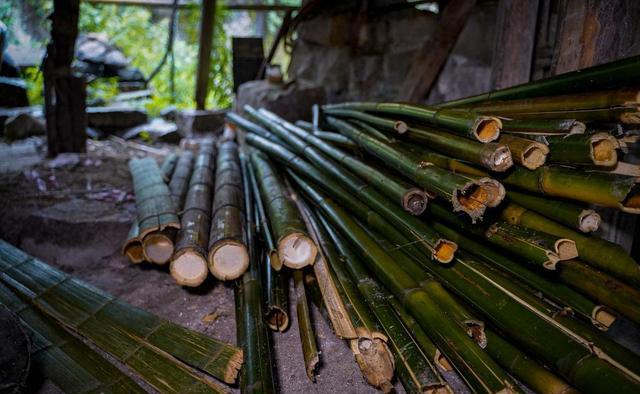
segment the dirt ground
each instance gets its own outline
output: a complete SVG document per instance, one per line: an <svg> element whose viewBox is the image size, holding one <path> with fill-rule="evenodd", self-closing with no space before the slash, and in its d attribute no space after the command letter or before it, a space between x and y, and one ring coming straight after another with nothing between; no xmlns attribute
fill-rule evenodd
<svg viewBox="0 0 640 394"><path fill-rule="evenodd" d="M193 290L177 286L165 267L132 264L120 254L120 248L136 211L126 160L129 156L161 153L155 151L147 152L126 146L121 142L91 142L86 155L63 155L54 160L45 160L43 140L35 138L8 145L0 144L0 237L66 272L76 276L135 305L146 309L158 315L221 340L235 343L235 320L232 288L211 278L200 288ZM364 381L345 342L337 339L317 309L313 306L312 311L322 362L315 384L306 377L294 310L290 329L284 333L273 335L275 368L281 393L368 393L377 392ZM51 382L43 382L38 392L59 392ZM400 384L395 384L399 392L404 392Z"/></svg>

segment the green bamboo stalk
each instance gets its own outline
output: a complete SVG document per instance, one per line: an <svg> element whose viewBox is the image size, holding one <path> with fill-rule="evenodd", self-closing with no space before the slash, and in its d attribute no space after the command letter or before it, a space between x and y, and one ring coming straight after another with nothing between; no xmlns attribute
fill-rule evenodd
<svg viewBox="0 0 640 394"><path fill-rule="evenodd" d="M514 162L528 169L533 170L545 164L549 151L549 147L542 143L530 139L522 138L511 135L503 135L500 138L500 143L503 143L509 147Z"/></svg>
<svg viewBox="0 0 640 394"><path fill-rule="evenodd" d="M402 270L382 248L370 237L361 228L344 210L327 198L323 196L299 178L295 180L310 198L319 206L329 222L351 242L369 267L386 286L418 320L423 328L430 334L468 384L474 389L487 392L498 392L502 390L509 392L517 390L509 377L463 332L447 319L445 312L440 309L432 299L436 294L428 293L421 289L419 284Z"/></svg>
<svg viewBox="0 0 640 394"><path fill-rule="evenodd" d="M427 357L421 350L395 312L389 300L392 296L383 288L366 271L363 264L343 238L338 235L331 227L326 229L343 258L339 264L344 264L350 273L352 280L386 332L391 344L391 348L394 354L396 370L407 392L422 393L430 391L439 392L446 392L450 390L437 371L433 363L433 359Z"/></svg>
<svg viewBox="0 0 640 394"><path fill-rule="evenodd" d="M312 104L312 131L314 132L320 129L321 113L321 109L320 105L316 104Z"/></svg>
<svg viewBox="0 0 640 394"><path fill-rule="evenodd" d="M251 160L266 211L277 245L279 260L286 266L293 269L299 269L314 263L317 253L317 247L309 237L299 211L287 192L283 181L273 164L265 155L258 151L252 151Z"/></svg>
<svg viewBox="0 0 640 394"><path fill-rule="evenodd" d="M293 272L295 295L296 293L296 310L300 337L305 366L306 374L311 381L315 382L316 370L319 364L319 354L316 343L316 338L310 316L304 285L303 274L301 270L294 270Z"/></svg>
<svg viewBox="0 0 640 394"><path fill-rule="evenodd" d="M478 164L490 170L501 172L505 171L512 166L511 154L505 145L494 143L481 143L448 133L426 127L409 127L407 132L403 136L406 140L428 146L461 159ZM335 124L336 117L345 118L349 120L359 120L372 126L388 129L393 126L395 121L352 110L335 110L327 118L327 123L345 135L345 130ZM371 136L371 126L365 130ZM347 131L346 135L354 140L353 136Z"/></svg>
<svg viewBox="0 0 640 394"><path fill-rule="evenodd" d="M288 277L285 272L280 271L282 265L279 261L276 247L271 232L271 228L260 197L259 188L255 176L252 165L249 165L248 171L250 184L254 199L256 224L257 228L256 232L260 233L262 237L264 251L262 261L266 264L263 264L265 295L265 319L268 326L271 330L282 332L287 331L289 324L289 304L288 293L289 289L288 282Z"/></svg>
<svg viewBox="0 0 640 394"><path fill-rule="evenodd" d="M249 256L247 250L245 237L242 195L242 176L238 156L238 146L233 140L226 140L219 145L216 166L214 197L209 242L208 263L210 272L217 278L224 281L238 278L246 271L249 265Z"/></svg>
<svg viewBox="0 0 640 394"><path fill-rule="evenodd" d="M31 373L40 374L54 382L56 386L65 392L112 392L145 393L143 389L130 378L79 339L68 332L37 309L23 301L7 287L0 283L0 303L19 316L22 325L27 331L31 339Z"/></svg>
<svg viewBox="0 0 640 394"><path fill-rule="evenodd" d="M175 153L171 153L164 159L161 165L160 169L163 175L163 179L164 179L166 183L169 183L178 161L179 156Z"/></svg>
<svg viewBox="0 0 640 394"><path fill-rule="evenodd" d="M558 75L545 79L531 82L495 91L450 101L439 105L440 108L460 107L490 100L510 100L542 96L548 96L586 92L590 92L600 89L608 89L631 86L640 80L640 75L638 71L640 64L640 56L634 56L617 61Z"/></svg>
<svg viewBox="0 0 640 394"><path fill-rule="evenodd" d="M182 210L188 190L189 183L193 169L194 153L188 150L182 153L179 158L170 180L169 185L171 196L174 206L178 211Z"/></svg>
<svg viewBox="0 0 640 394"><path fill-rule="evenodd" d="M194 368L199 369L227 383L234 383L243 360L242 352L235 347L188 329L128 304L33 258L0 240L0 280L25 297L37 308L69 329L87 338L142 375L150 374L144 379L161 390L180 392L200 379L178 360ZM177 387L167 387L167 376L176 377ZM212 385L214 389L220 391L217 385ZM214 384L205 381L206 386Z"/></svg>
<svg viewBox="0 0 640 394"><path fill-rule="evenodd" d="M294 122L295 125L309 132L314 132L313 126L312 122L310 122L302 120L298 120Z"/></svg>
<svg viewBox="0 0 640 394"><path fill-rule="evenodd" d="M437 126L446 128L462 136L485 143L498 139L502 125L501 119L491 116L485 116L470 112L451 109L444 110L433 107L415 104L391 103L353 102L349 103L324 105L323 112L330 115L336 115L342 110L348 110L364 112L372 112L396 116L413 118Z"/></svg>
<svg viewBox="0 0 640 394"><path fill-rule="evenodd" d="M581 134L586 131L586 124L570 117L577 114L570 113L558 119L544 119L544 116L535 116L531 115L514 114L515 119L511 117L502 119L503 125L503 133L515 135L524 135L549 136Z"/></svg>
<svg viewBox="0 0 640 394"><path fill-rule="evenodd" d="M334 197L353 210L362 210L369 213L375 213L369 207L353 199L354 193L360 199L376 209L382 211L387 212L389 216L394 218L393 224L403 229L419 248L427 250L432 259L445 264L451 261L457 248L455 244L439 237L420 220L408 213L362 182L358 178L348 174L346 170L339 170L337 164L328 163L328 157L316 157L315 163L328 171L334 176L340 179L342 186L333 179L329 179L314 167L280 145L275 144L249 133L246 137L248 143L267 152L287 166L293 168L297 172L313 178L315 182L329 189ZM310 147L303 151L315 153Z"/></svg>
<svg viewBox="0 0 640 394"><path fill-rule="evenodd" d="M545 198L539 196L513 191L508 191L507 197L519 205L532 210L548 218L571 228L579 230L585 233L593 232L597 230L601 222L601 218L599 214L593 210L584 208L581 206L564 200Z"/></svg>
<svg viewBox="0 0 640 394"><path fill-rule="evenodd" d="M250 165L249 160L243 152L239 157L242 179L244 215L246 219L245 236L249 257L249 266L240 279L236 280L237 309L238 313L239 338L241 339L246 360L241 379L241 393L276 393L272 370L272 360L268 329L263 318L264 314L258 250L255 240L256 222L259 218L254 217L254 197L251 189L249 169Z"/></svg>
<svg viewBox="0 0 640 394"><path fill-rule="evenodd" d="M187 194L181 219L181 227L176 237L175 250L171 260L170 269L171 274L178 284L185 286L196 287L204 282L208 274L207 251L211 221L211 204L214 179L215 149L213 140L207 140L202 142L196 159Z"/></svg>
<svg viewBox="0 0 640 394"><path fill-rule="evenodd" d="M588 236L564 226L533 211L513 203L509 203L501 213L503 219L508 222L551 234L556 236L573 240L576 244L580 258L591 266L611 274L620 279L635 286L640 286L640 269L634 259L620 246L596 236Z"/></svg>
<svg viewBox="0 0 640 394"><path fill-rule="evenodd" d="M347 137L341 134L333 132L317 131L313 133L316 137L321 139L334 145L341 148L344 148L353 150L357 148L357 145L351 140Z"/></svg>
<svg viewBox="0 0 640 394"><path fill-rule="evenodd" d="M227 112L225 116L226 120L240 128L248 132L254 133L270 140L277 143L282 143L282 140L281 140L263 127L233 112Z"/></svg>
<svg viewBox="0 0 640 394"><path fill-rule="evenodd" d="M145 260L158 264L164 264L169 260L173 251L173 243L172 236L181 226L171 196L169 188L165 183L159 168L154 160L150 158L132 159L128 163L132 175L136 202L138 229L138 237L142 240L143 252Z"/></svg>
<svg viewBox="0 0 640 394"><path fill-rule="evenodd" d="M499 189L502 185L496 184L492 191L483 186L489 182L481 184L478 180L456 174L419 161L414 156L408 157L404 156L392 145L375 139L344 122L334 118L328 117L327 122L351 138L373 155L429 191L451 202L454 211L462 211L469 215L474 221L481 218L488 205L497 205L496 201L501 201L505 194L495 191L495 187Z"/></svg>
<svg viewBox="0 0 640 394"><path fill-rule="evenodd" d="M260 112L270 119L280 124L288 130L304 141L312 145L336 161L340 163L393 200L397 201L406 211L414 215L419 215L425 211L428 201L427 195L424 191L401 180L393 178L366 164L345 152L328 144L314 134L309 133L297 127L274 114L268 111L260 110Z"/></svg>
<svg viewBox="0 0 640 394"><path fill-rule="evenodd" d="M366 304L341 261L341 257L326 231L328 224L322 216L315 214L321 225L318 226L319 244L326 256L329 267L329 274L333 277L338 292L347 311L346 315L354 328L356 336L348 342L358 365L366 381L371 385L387 393L393 391L392 379L394 375L394 359L388 344L388 339L372 311Z"/></svg>
<svg viewBox="0 0 640 394"><path fill-rule="evenodd" d="M602 132L593 133L560 137L551 137L547 138L549 145L550 153L548 159L550 163L554 163L565 164L575 166L583 165L607 167L615 167L618 160L616 149L618 148L618 143L616 139L608 133Z"/></svg>

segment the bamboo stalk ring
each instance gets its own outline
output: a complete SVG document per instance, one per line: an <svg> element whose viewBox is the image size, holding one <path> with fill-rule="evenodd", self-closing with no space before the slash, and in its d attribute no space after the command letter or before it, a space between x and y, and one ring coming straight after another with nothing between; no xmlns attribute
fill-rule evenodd
<svg viewBox="0 0 640 394"><path fill-rule="evenodd" d="M173 237L168 232L169 228L161 232L153 232L146 235L142 242L143 254L146 261L161 265L166 264L170 259L174 250L174 244Z"/></svg>
<svg viewBox="0 0 640 394"><path fill-rule="evenodd" d="M175 254L170 264L170 271L171 275L179 285L192 287L196 287L204 282L208 274L207 261L201 254L191 250L187 249Z"/></svg>
<svg viewBox="0 0 640 394"><path fill-rule="evenodd" d="M299 269L314 263L317 252L317 248L314 242L309 237L302 233L295 232L287 235L278 243L278 256L283 265L293 269Z"/></svg>
<svg viewBox="0 0 640 394"><path fill-rule="evenodd" d="M246 245L240 242L233 240L223 240L215 244L209 253L208 260L210 272L218 279L223 281L236 279L242 275L247 269L249 265L249 257Z"/></svg>
<svg viewBox="0 0 640 394"><path fill-rule="evenodd" d="M477 140L483 143L493 142L499 138L502 127L502 122L499 118L491 116L478 116L475 121L472 128L473 133Z"/></svg>

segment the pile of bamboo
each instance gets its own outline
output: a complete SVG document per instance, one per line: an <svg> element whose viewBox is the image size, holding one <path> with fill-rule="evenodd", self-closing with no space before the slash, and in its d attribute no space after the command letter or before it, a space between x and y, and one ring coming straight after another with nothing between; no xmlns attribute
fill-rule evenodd
<svg viewBox="0 0 640 394"><path fill-rule="evenodd" d="M91 347L85 341L113 357L157 391L169 393L200 392L228 393L230 389L211 378L229 384L235 384L243 359L243 352L236 347L216 340L201 333L190 330L123 302L34 258L5 242L0 240L0 304L17 314L32 339L33 349L32 360L37 371L52 381L64 392L87 392L143 393L149 390L138 385L132 378Z"/></svg>
<svg viewBox="0 0 640 394"><path fill-rule="evenodd" d="M288 324L285 275L292 274L306 371L312 377L320 357L308 315L308 298L319 306L338 337L347 340L366 381L384 391L391 391L395 374L408 392L450 392L446 371L455 371L473 392L518 392L524 386L541 393L640 391L640 356L604 333L622 320L640 325L640 267L623 248L596 235L601 221L599 207L640 214L639 166L624 162L624 156L639 140L632 126L640 123L640 91L627 89L598 90L622 85L624 76L639 74L637 58L436 106L388 103L343 103L314 108L314 121L289 122L264 109L244 108L244 116L230 113L226 120L242 131L246 145L240 159L242 202L249 269L237 287L239 334L249 365L244 383L272 391L266 327L282 332Z"/></svg>

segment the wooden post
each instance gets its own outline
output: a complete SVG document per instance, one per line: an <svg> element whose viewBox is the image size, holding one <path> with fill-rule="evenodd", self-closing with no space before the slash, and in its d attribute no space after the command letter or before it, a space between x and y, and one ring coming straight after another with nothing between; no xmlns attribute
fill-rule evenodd
<svg viewBox="0 0 640 394"><path fill-rule="evenodd" d="M215 18L216 0L202 0L201 18L199 44L198 63L196 81L195 96L196 106L198 110L203 110L206 106L206 99L208 90L211 55Z"/></svg>
<svg viewBox="0 0 640 394"><path fill-rule="evenodd" d="M512 0L500 0L498 8L498 29L493 58L492 77L493 89L501 89L530 81L535 42L539 0L526 1Z"/></svg>
<svg viewBox="0 0 640 394"><path fill-rule="evenodd" d="M75 43L78 31L79 0L54 0L54 10L51 16L52 26L51 40L47 47L47 56L44 63L44 80L45 112L49 155L53 156L63 152L84 152L86 148L86 129L87 125L86 106L86 86L84 77L74 75L71 66L74 57Z"/></svg>
<svg viewBox="0 0 640 394"><path fill-rule="evenodd" d="M436 80L440 72L468 19L476 3L476 0L450 0L447 4L439 18L438 25L432 36L428 38L413 60L409 71L401 87L399 101L419 102L425 98Z"/></svg>

